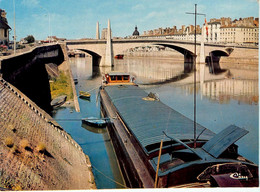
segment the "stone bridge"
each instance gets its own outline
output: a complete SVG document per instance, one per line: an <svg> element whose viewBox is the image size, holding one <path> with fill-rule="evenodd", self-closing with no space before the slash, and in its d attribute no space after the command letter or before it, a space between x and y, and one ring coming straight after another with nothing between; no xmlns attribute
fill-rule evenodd
<svg viewBox="0 0 260 192"><path fill-rule="evenodd" d="M171 48L183 54L184 56L184 63L189 63L193 64L195 56L194 49L194 43L190 41L181 41L169 39L147 39L137 38L135 39L114 39L110 42L112 42L112 49L111 53L112 57L119 54L123 54L127 49L138 47L142 47L154 45L158 45ZM111 64L105 62L107 40L96 40L92 39L90 40L70 40L66 42L67 47L71 50L80 50L89 53L93 58L93 65L102 66L111 66ZM232 51L233 51L234 47L230 47L223 45L206 43L205 45L198 42L196 48L196 63L204 63L213 61L216 63L218 63L221 56L229 56ZM214 67L218 67L217 65Z"/></svg>

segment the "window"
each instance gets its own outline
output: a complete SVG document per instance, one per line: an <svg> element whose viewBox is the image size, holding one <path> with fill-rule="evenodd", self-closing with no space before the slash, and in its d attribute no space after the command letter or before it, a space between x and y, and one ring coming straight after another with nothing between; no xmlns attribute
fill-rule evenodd
<svg viewBox="0 0 260 192"><path fill-rule="evenodd" d="M117 80L119 81L122 81L122 76L117 76Z"/></svg>
<svg viewBox="0 0 260 192"><path fill-rule="evenodd" d="M110 75L111 81L115 81L116 80L116 76L112 75L111 77Z"/></svg>
<svg viewBox="0 0 260 192"><path fill-rule="evenodd" d="M125 75L124 74L123 79L124 81L129 80L129 76Z"/></svg>
<svg viewBox="0 0 260 192"><path fill-rule="evenodd" d="M4 32L4 37L7 37L7 31L9 30L5 29Z"/></svg>

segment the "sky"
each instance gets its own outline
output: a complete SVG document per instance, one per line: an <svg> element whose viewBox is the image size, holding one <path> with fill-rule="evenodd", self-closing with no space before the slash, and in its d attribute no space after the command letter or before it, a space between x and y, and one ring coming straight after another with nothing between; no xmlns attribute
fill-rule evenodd
<svg viewBox="0 0 260 192"><path fill-rule="evenodd" d="M68 39L96 38L96 23L99 22L100 32L103 28L107 28L108 18L110 20L113 37L125 37L132 34L136 25L141 35L145 31L162 27L163 28L177 26L178 30L183 25L187 25L194 24L194 16L185 13L188 12L194 12L194 5L197 4L197 12L206 14L206 19L226 17L231 17L231 20L248 17L259 17L259 0L0 0L0 8L7 12L8 25L13 29L10 32L10 40L13 40L14 18L15 14L15 25L17 40L32 34L38 40L45 39L50 35ZM204 16L197 16L197 24L203 24L204 20Z"/></svg>

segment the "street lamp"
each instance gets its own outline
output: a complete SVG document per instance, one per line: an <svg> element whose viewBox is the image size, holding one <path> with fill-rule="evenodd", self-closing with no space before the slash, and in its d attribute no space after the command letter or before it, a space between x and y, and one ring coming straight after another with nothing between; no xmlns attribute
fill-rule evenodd
<svg viewBox="0 0 260 192"><path fill-rule="evenodd" d="M51 30L50 19L50 15L49 11L45 8L41 6L41 8L45 10L45 12L46 10L48 14L49 26L49 39L51 39L52 39L51 34ZM51 41L52 41L53 40L51 40Z"/></svg>
<svg viewBox="0 0 260 192"><path fill-rule="evenodd" d="M13 36L14 40L14 56L16 53L16 36L15 23L15 0L13 0L14 16L14 38Z"/></svg>

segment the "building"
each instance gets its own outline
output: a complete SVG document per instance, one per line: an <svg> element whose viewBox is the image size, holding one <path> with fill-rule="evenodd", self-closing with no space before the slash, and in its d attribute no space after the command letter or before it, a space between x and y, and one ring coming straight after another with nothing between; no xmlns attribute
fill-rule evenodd
<svg viewBox="0 0 260 192"><path fill-rule="evenodd" d="M259 18L250 17L237 19L233 20L229 17L223 17L219 19L213 18L206 24L205 23L201 29L199 25L196 26L196 39L201 42L202 32L204 38L205 36L204 42L213 43L229 44L250 45L258 45L259 39ZM144 31L143 35L139 36L139 38L162 38L173 39L183 41L194 41L195 33L195 28L193 25L185 26L183 24L179 30L176 26L170 27ZM208 28L206 31L206 26Z"/></svg>
<svg viewBox="0 0 260 192"><path fill-rule="evenodd" d="M8 47L9 43L9 29L11 29L9 25L8 24L6 16L6 14L5 10L0 9L0 44L3 45L7 45Z"/></svg>
<svg viewBox="0 0 260 192"><path fill-rule="evenodd" d="M220 29L221 37L220 42L225 43L247 44L254 45L258 44L259 40L259 20L258 18L254 19L253 17L243 18L245 19L240 18L239 20L234 20L234 22L230 25L232 26L222 26Z"/></svg>
<svg viewBox="0 0 260 192"><path fill-rule="evenodd" d="M208 27L208 31L204 25L205 30L204 28L204 37L206 37L205 41L208 42L216 43L220 42L220 30L221 22L217 20L211 20L211 21L207 23Z"/></svg>
<svg viewBox="0 0 260 192"><path fill-rule="evenodd" d="M107 28L103 28L101 34L101 39L106 39L107 37Z"/></svg>
<svg viewBox="0 0 260 192"><path fill-rule="evenodd" d="M159 38L163 38L179 40L184 41L194 41L195 37L195 26L191 25L188 26L182 25L181 29L178 30L176 26L173 26L173 28L167 27L169 28L160 28L152 30L144 31L144 34L140 37L145 38L154 37ZM196 38L199 42L201 38L201 29L199 25L197 25L196 28Z"/></svg>
<svg viewBox="0 0 260 192"><path fill-rule="evenodd" d="M67 39L65 38L61 38L54 36L48 36L46 39L46 41L51 42L57 42L64 41Z"/></svg>
<svg viewBox="0 0 260 192"><path fill-rule="evenodd" d="M257 45L259 41L259 20L258 18L254 19L254 17L250 17L246 18L241 18L238 20L236 19L233 21L229 18L211 19L207 24L208 30L208 34L206 31L206 27L204 23L204 34L206 38L205 41L208 42L218 43L231 44L241 44L245 45L248 44L253 45Z"/></svg>
<svg viewBox="0 0 260 192"><path fill-rule="evenodd" d="M134 36L139 36L139 31L137 30L137 26L135 26L135 30L132 35L132 36L136 37Z"/></svg>

